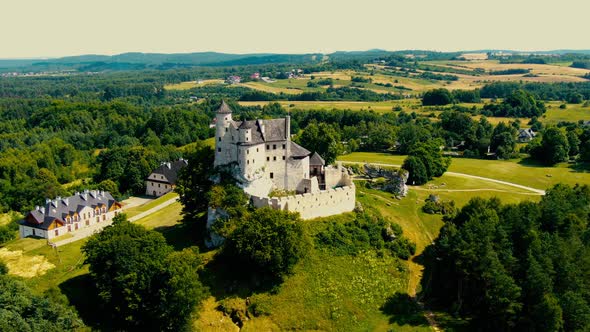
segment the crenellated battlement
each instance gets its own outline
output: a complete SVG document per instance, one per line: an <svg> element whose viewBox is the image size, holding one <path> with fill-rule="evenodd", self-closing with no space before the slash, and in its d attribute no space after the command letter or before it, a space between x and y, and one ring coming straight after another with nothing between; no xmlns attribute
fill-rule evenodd
<svg viewBox="0 0 590 332"><path fill-rule="evenodd" d="M252 205L257 208L268 207L279 210L285 210L293 212L299 212L303 219L311 219L319 217L324 217L347 212L353 211L356 203L355 198L355 184L321 191L313 193L306 193L280 197L265 197L251 196Z"/></svg>

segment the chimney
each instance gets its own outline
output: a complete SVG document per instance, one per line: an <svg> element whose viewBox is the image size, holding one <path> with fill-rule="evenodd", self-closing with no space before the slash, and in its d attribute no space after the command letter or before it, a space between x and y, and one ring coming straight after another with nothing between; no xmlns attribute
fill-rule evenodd
<svg viewBox="0 0 590 332"><path fill-rule="evenodd" d="M291 135L290 124L290 115L287 115L285 118L285 131L286 139L289 140L290 140Z"/></svg>
<svg viewBox="0 0 590 332"><path fill-rule="evenodd" d="M45 204L47 204L51 203L51 199L47 198L45 200Z"/></svg>
<svg viewBox="0 0 590 332"><path fill-rule="evenodd" d="M40 208L41 207L37 205L36 207L35 205L35 209L37 212Z"/></svg>

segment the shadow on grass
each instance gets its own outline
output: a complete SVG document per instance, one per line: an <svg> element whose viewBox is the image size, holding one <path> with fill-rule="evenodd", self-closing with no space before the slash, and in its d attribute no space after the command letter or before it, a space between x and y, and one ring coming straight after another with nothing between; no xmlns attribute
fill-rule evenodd
<svg viewBox="0 0 590 332"><path fill-rule="evenodd" d="M413 297L405 293L397 293L387 299L384 305L380 308L382 312L390 317L389 322L394 323L401 326L405 325L416 326L424 326L430 325L424 316L422 309Z"/></svg>
<svg viewBox="0 0 590 332"><path fill-rule="evenodd" d="M205 267L200 274L200 278L204 285L208 287L211 294L219 300L231 297L235 297L246 298L255 293L272 292L276 291L282 282L282 279L259 271L254 271L251 267L243 266L218 252L213 259L205 265Z"/></svg>
<svg viewBox="0 0 590 332"><path fill-rule="evenodd" d="M538 168L545 167L549 167L551 166L536 160L530 157L525 157L527 158L523 158L517 163L520 165L528 167L540 167Z"/></svg>
<svg viewBox="0 0 590 332"><path fill-rule="evenodd" d="M92 330L109 331L115 330L114 326L110 325L111 320L106 310L102 310L99 306L100 301L98 297L98 293L90 274L85 274L67 280L59 285L60 290L68 299L71 305L75 307L84 324L92 328Z"/></svg>
<svg viewBox="0 0 590 332"><path fill-rule="evenodd" d="M589 173L590 171L590 163L588 162L580 162L572 165L570 167L572 170L572 172L583 173Z"/></svg>
<svg viewBox="0 0 590 332"><path fill-rule="evenodd" d="M198 228L200 227L199 223L180 223L173 226L162 226L154 228L154 230L161 233L165 238L167 243L173 247L177 251L193 246L198 246L201 252L206 251L206 249L203 242L197 240L203 236L199 236Z"/></svg>

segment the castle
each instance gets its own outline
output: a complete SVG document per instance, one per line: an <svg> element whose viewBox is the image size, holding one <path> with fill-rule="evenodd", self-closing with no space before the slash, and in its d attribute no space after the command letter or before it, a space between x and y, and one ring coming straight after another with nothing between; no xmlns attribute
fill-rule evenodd
<svg viewBox="0 0 590 332"><path fill-rule="evenodd" d="M233 165L234 173L244 191L249 195L254 206L259 207L269 206L273 208L298 212L304 220L352 211L355 206L355 187L347 170L339 165L337 167L327 166L321 156L316 152L311 152L291 140L290 117L274 119L236 121L232 120L232 109L223 101L216 115L215 157L214 166ZM276 191L283 193L278 197L271 197Z"/></svg>

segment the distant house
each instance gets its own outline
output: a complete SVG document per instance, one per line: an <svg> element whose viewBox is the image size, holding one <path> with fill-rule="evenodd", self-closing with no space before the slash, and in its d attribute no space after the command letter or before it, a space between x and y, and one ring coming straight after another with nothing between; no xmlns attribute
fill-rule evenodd
<svg viewBox="0 0 590 332"><path fill-rule="evenodd" d="M520 129L518 135L518 141L522 143L530 142L533 138L535 138L537 134L530 128L525 128L527 129Z"/></svg>
<svg viewBox="0 0 590 332"><path fill-rule="evenodd" d="M94 190L86 190L83 192L78 192L74 195L66 198L58 197L53 200L47 198L44 206L36 206L34 210L30 211L20 223L19 229L20 237L23 238L31 236L49 239L82 229L97 224L109 224L114 216L121 211L121 204L115 200L109 192Z"/></svg>
<svg viewBox="0 0 590 332"><path fill-rule="evenodd" d="M187 161L183 159L180 159L176 161L163 163L149 175L146 181L146 195L159 197L171 191L175 188L177 178L180 170L188 165Z"/></svg>
<svg viewBox="0 0 590 332"><path fill-rule="evenodd" d="M237 84L241 82L241 77L239 76L231 75L226 78L225 82L229 84Z"/></svg>
<svg viewBox="0 0 590 332"><path fill-rule="evenodd" d="M583 121L582 125L585 126L590 126L590 120L587 120Z"/></svg>
<svg viewBox="0 0 590 332"><path fill-rule="evenodd" d="M250 77L251 79L256 80L260 79L260 73L256 72L257 73L253 73Z"/></svg>

